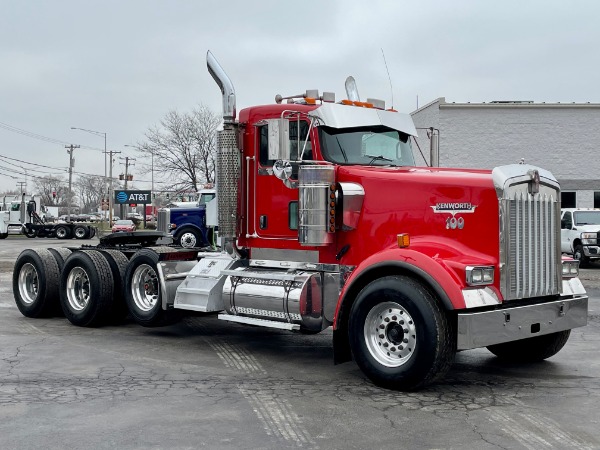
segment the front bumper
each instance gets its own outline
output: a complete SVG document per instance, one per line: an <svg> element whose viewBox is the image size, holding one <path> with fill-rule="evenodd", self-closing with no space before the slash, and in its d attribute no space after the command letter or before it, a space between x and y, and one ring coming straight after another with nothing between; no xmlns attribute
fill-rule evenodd
<svg viewBox="0 0 600 450"><path fill-rule="evenodd" d="M600 258L600 248L599 246L591 245L584 245L583 248L584 255L590 258Z"/></svg>
<svg viewBox="0 0 600 450"><path fill-rule="evenodd" d="M481 312L458 313L457 340L457 350L463 350L476 348L548 334L587 325L588 307L588 296L584 294L579 294L572 297L551 302L525 306L520 306Z"/></svg>

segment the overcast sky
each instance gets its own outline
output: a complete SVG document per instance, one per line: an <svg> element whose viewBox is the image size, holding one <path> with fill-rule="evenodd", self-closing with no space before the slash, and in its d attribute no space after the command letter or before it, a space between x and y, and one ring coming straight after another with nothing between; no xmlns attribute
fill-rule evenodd
<svg viewBox="0 0 600 450"><path fill-rule="evenodd" d="M17 182L27 180L32 189L32 175L66 175L68 156L63 144L70 143L98 149L75 149L76 171L104 175L103 138L69 128L79 127L107 133L108 149L124 152L117 156L136 156L132 149L123 146L143 140L144 132L172 109L185 113L201 103L221 113L220 91L206 70L206 51L211 50L230 77L236 89L238 110L251 105L272 103L276 94L289 95L312 89L336 92L338 100L344 97L344 78L354 75L361 97L383 98L400 111L409 112L429 102L442 95L447 101L476 102L499 100L533 100L537 102L600 102L600 24L600 1L464 1L307 0L303 1L136 1L17 1L0 0L0 191L15 188ZM385 53L393 88L389 84L381 48ZM124 170L117 159L114 175ZM27 163L46 165L57 169L34 166ZM51 140L34 139L31 133ZM134 187L150 187L137 181ZM151 178L135 174L136 180Z"/></svg>

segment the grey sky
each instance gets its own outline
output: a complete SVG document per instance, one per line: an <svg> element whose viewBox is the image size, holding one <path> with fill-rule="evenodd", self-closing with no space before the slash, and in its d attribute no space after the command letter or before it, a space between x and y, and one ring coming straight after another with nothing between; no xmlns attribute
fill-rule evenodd
<svg viewBox="0 0 600 450"><path fill-rule="evenodd" d="M289 95L312 89L335 91L338 99L344 96L343 82L348 75L355 76L361 97L383 98L390 105L391 93L381 51L383 47L392 80L395 109L406 112L414 111L418 95L420 106L442 95L449 101L533 100L537 102L600 102L599 1L399 1L307 0L302 2L278 1L82 1L0 1L0 123L58 140L102 149L104 139L69 128L74 126L108 133L108 148L133 157L135 153L123 145L135 143L170 110L188 111L201 102L220 113L220 92L206 70L205 53L210 49L229 75L236 89L238 110L250 105L272 103L276 94ZM65 169L61 172L18 163L31 174L44 175L34 169L65 175L69 157L63 145L39 140L0 128L0 155ZM75 171L104 175L104 157L100 151L77 149ZM0 161L0 191L14 188L23 175L6 176L8 163ZM124 170L116 161L114 174ZM133 185L144 189L148 186L138 182Z"/></svg>

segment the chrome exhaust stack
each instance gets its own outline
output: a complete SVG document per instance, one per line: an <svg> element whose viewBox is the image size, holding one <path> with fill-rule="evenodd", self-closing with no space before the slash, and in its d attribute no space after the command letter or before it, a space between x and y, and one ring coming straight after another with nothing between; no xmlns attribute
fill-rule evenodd
<svg viewBox="0 0 600 450"><path fill-rule="evenodd" d="M208 71L222 91L224 129L217 132L216 184L219 235L223 240L223 248L235 247L234 243L237 235L238 214L237 210L238 200L238 188L240 176L240 152L238 148L238 133L235 125L236 111L235 91L231 80L209 50L207 56L207 63Z"/></svg>
<svg viewBox="0 0 600 450"><path fill-rule="evenodd" d="M236 100L234 87L230 79L210 51L207 51L207 67L209 72L219 87L222 93L223 113L224 124L231 124L235 122L236 116Z"/></svg>

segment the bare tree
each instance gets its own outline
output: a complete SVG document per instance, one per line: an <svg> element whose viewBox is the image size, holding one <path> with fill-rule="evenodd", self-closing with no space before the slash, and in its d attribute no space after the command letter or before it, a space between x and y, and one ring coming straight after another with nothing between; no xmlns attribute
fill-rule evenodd
<svg viewBox="0 0 600 450"><path fill-rule="evenodd" d="M48 206L55 205L66 205L70 199L67 182L63 178L55 176L44 176L46 177L35 178L34 183L35 189L41 200L41 204Z"/></svg>
<svg viewBox="0 0 600 450"><path fill-rule="evenodd" d="M203 104L189 113L179 113L175 111L168 112L159 125L151 128L145 133L146 142L138 143L137 148L141 156L138 160L143 166L142 173L148 174L152 169L152 156L154 160L154 177L157 184L168 185L168 190L176 192L198 191L202 184L214 182L215 178L214 168L216 145L216 131L221 121L220 117Z"/></svg>
<svg viewBox="0 0 600 450"><path fill-rule="evenodd" d="M97 209L101 202L103 190L104 190L104 177L92 175L80 175L74 185L80 199L83 212L96 212Z"/></svg>

